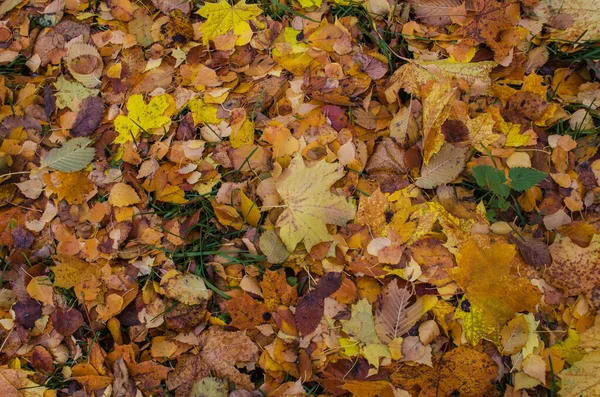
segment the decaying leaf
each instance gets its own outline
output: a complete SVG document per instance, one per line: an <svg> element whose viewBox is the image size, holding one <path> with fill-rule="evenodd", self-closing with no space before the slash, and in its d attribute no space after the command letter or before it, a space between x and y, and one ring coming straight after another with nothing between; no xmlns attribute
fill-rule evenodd
<svg viewBox="0 0 600 397"><path fill-rule="evenodd" d="M552 284L561 289L568 295L589 294L596 286L600 284L600 261L597 260L600 254L600 235L595 234L588 248L583 248L573 242L567 237L557 234L554 242L549 248L552 259L552 265L546 270L546 274Z"/></svg>

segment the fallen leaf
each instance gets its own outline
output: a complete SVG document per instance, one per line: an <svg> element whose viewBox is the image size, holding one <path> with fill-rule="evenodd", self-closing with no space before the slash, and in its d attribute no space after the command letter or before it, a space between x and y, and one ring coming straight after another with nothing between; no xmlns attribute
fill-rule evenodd
<svg viewBox="0 0 600 397"><path fill-rule="evenodd" d="M548 248L552 257L552 265L546 271L546 275L552 285L563 290L569 296L573 296L581 294L589 294L600 282L600 261L596 260L600 254L600 235L596 234L588 247L583 248L573 242L567 237L557 234L553 244Z"/></svg>
<svg viewBox="0 0 600 397"><path fill-rule="evenodd" d="M398 281L395 279L386 286L382 291L380 307L375 318L375 327L377 334L383 343L387 343L406 334L412 327L422 316L423 302L419 301L410 305L409 302L413 295L407 288L398 288Z"/></svg>
<svg viewBox="0 0 600 397"><path fill-rule="evenodd" d="M280 236L289 251L294 251L298 243L303 242L308 252L315 245L324 241L330 241L331 237L326 228L326 224L344 226L346 222L354 217L355 209L345 198L331 193L330 189L333 184L345 174L340 167L322 160L308 169L301 156L295 156L289 166L275 182L276 188L286 207L277 220L276 226L280 227Z"/></svg>
<svg viewBox="0 0 600 397"><path fill-rule="evenodd" d="M193 274L184 274L174 269L172 269L162 276L158 292L172 299L178 300L178 301L187 305L197 305L208 299L212 296L212 291L207 288L202 278Z"/></svg>
<svg viewBox="0 0 600 397"><path fill-rule="evenodd" d="M236 45L242 45L247 43L252 34L252 30L247 21L253 20L256 21L256 17L263 12L258 5L252 4L246 4L244 0L238 1L235 5L231 6L226 0L222 0L217 3L207 3L199 9L197 13L208 20L201 25L201 30L203 34L203 43L206 44L211 40L232 30L237 37Z"/></svg>
<svg viewBox="0 0 600 397"><path fill-rule="evenodd" d="M471 240L467 241L460 249L456 256L458 267L449 271L451 275L464 292L469 304L460 306L457 310L455 317L463 318L463 330L468 341L474 345L478 343L482 337L487 336L497 341L500 330L517 312L533 310L540 300L541 292L526 279L511 273L511 262L516 253L515 245L500 243L494 243L488 239L483 239L478 242Z"/></svg>
<svg viewBox="0 0 600 397"><path fill-rule="evenodd" d="M562 386L559 393L560 397L568 397L591 396L600 395L600 381L597 375L600 370L600 350L596 349L586 354L581 360L577 362L571 367L562 371L558 375L562 381Z"/></svg>
<svg viewBox="0 0 600 397"><path fill-rule="evenodd" d="M463 170L468 150L464 147L460 147L447 143L435 154L431 158L429 162L421 170L421 176L416 180L415 184L421 188L430 189L440 185L452 182L460 173Z"/></svg>

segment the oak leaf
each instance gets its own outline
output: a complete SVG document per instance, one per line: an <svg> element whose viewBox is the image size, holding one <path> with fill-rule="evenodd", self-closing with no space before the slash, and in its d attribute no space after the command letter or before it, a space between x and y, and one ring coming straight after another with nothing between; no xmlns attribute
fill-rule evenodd
<svg viewBox="0 0 600 397"><path fill-rule="evenodd" d="M280 229L280 236L289 251L294 251L296 245L302 241L308 251L315 245L321 242L332 240L325 224L331 224L343 226L354 217L355 209L345 198L334 194L330 192L331 186L345 174L341 166L321 160L308 169L302 157L298 155L292 159L290 165L275 182L276 188L286 207L279 217L276 224Z"/></svg>
<svg viewBox="0 0 600 397"><path fill-rule="evenodd" d="M526 279L511 273L511 263L516 254L516 250L514 245L502 243L494 243L488 238L481 238L477 242L472 239L464 244L456 255L456 260L458 267L449 271L452 277L465 293L464 299L454 316L463 319L463 330L468 341L473 344L479 343L480 339L487 335L497 341L499 336L499 332L506 322L513 318L516 313L523 311L533 311L540 299L540 291Z"/></svg>

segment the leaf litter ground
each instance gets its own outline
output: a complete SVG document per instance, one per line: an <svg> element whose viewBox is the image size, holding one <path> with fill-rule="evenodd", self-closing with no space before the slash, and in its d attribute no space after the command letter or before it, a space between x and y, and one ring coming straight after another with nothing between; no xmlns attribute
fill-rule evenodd
<svg viewBox="0 0 600 397"><path fill-rule="evenodd" d="M306 396L600 396L600 158L598 138L600 82L600 2L576 0L472 0L365 0L229 1L108 0L4 0L0 7L0 390L10 396Z"/></svg>

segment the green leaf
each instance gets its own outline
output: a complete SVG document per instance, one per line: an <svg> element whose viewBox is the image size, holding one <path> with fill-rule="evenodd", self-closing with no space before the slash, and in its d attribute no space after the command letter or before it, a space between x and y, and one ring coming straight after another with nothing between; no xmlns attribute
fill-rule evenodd
<svg viewBox="0 0 600 397"><path fill-rule="evenodd" d="M48 167L58 171L69 173L78 171L84 169L91 162L95 155L96 151L94 148L90 148L86 147L93 141L86 137L78 137L65 142L62 147L52 149L48 154L41 162L41 167Z"/></svg>
<svg viewBox="0 0 600 397"><path fill-rule="evenodd" d="M509 196L510 192L510 187L505 184L507 180L503 172L496 168L486 165L472 167L472 171L478 185L482 187L489 187L490 190L497 195L505 198Z"/></svg>
<svg viewBox="0 0 600 397"><path fill-rule="evenodd" d="M544 173L532 168L516 167L509 170L510 185L512 189L520 192L531 188L546 178L547 174Z"/></svg>

